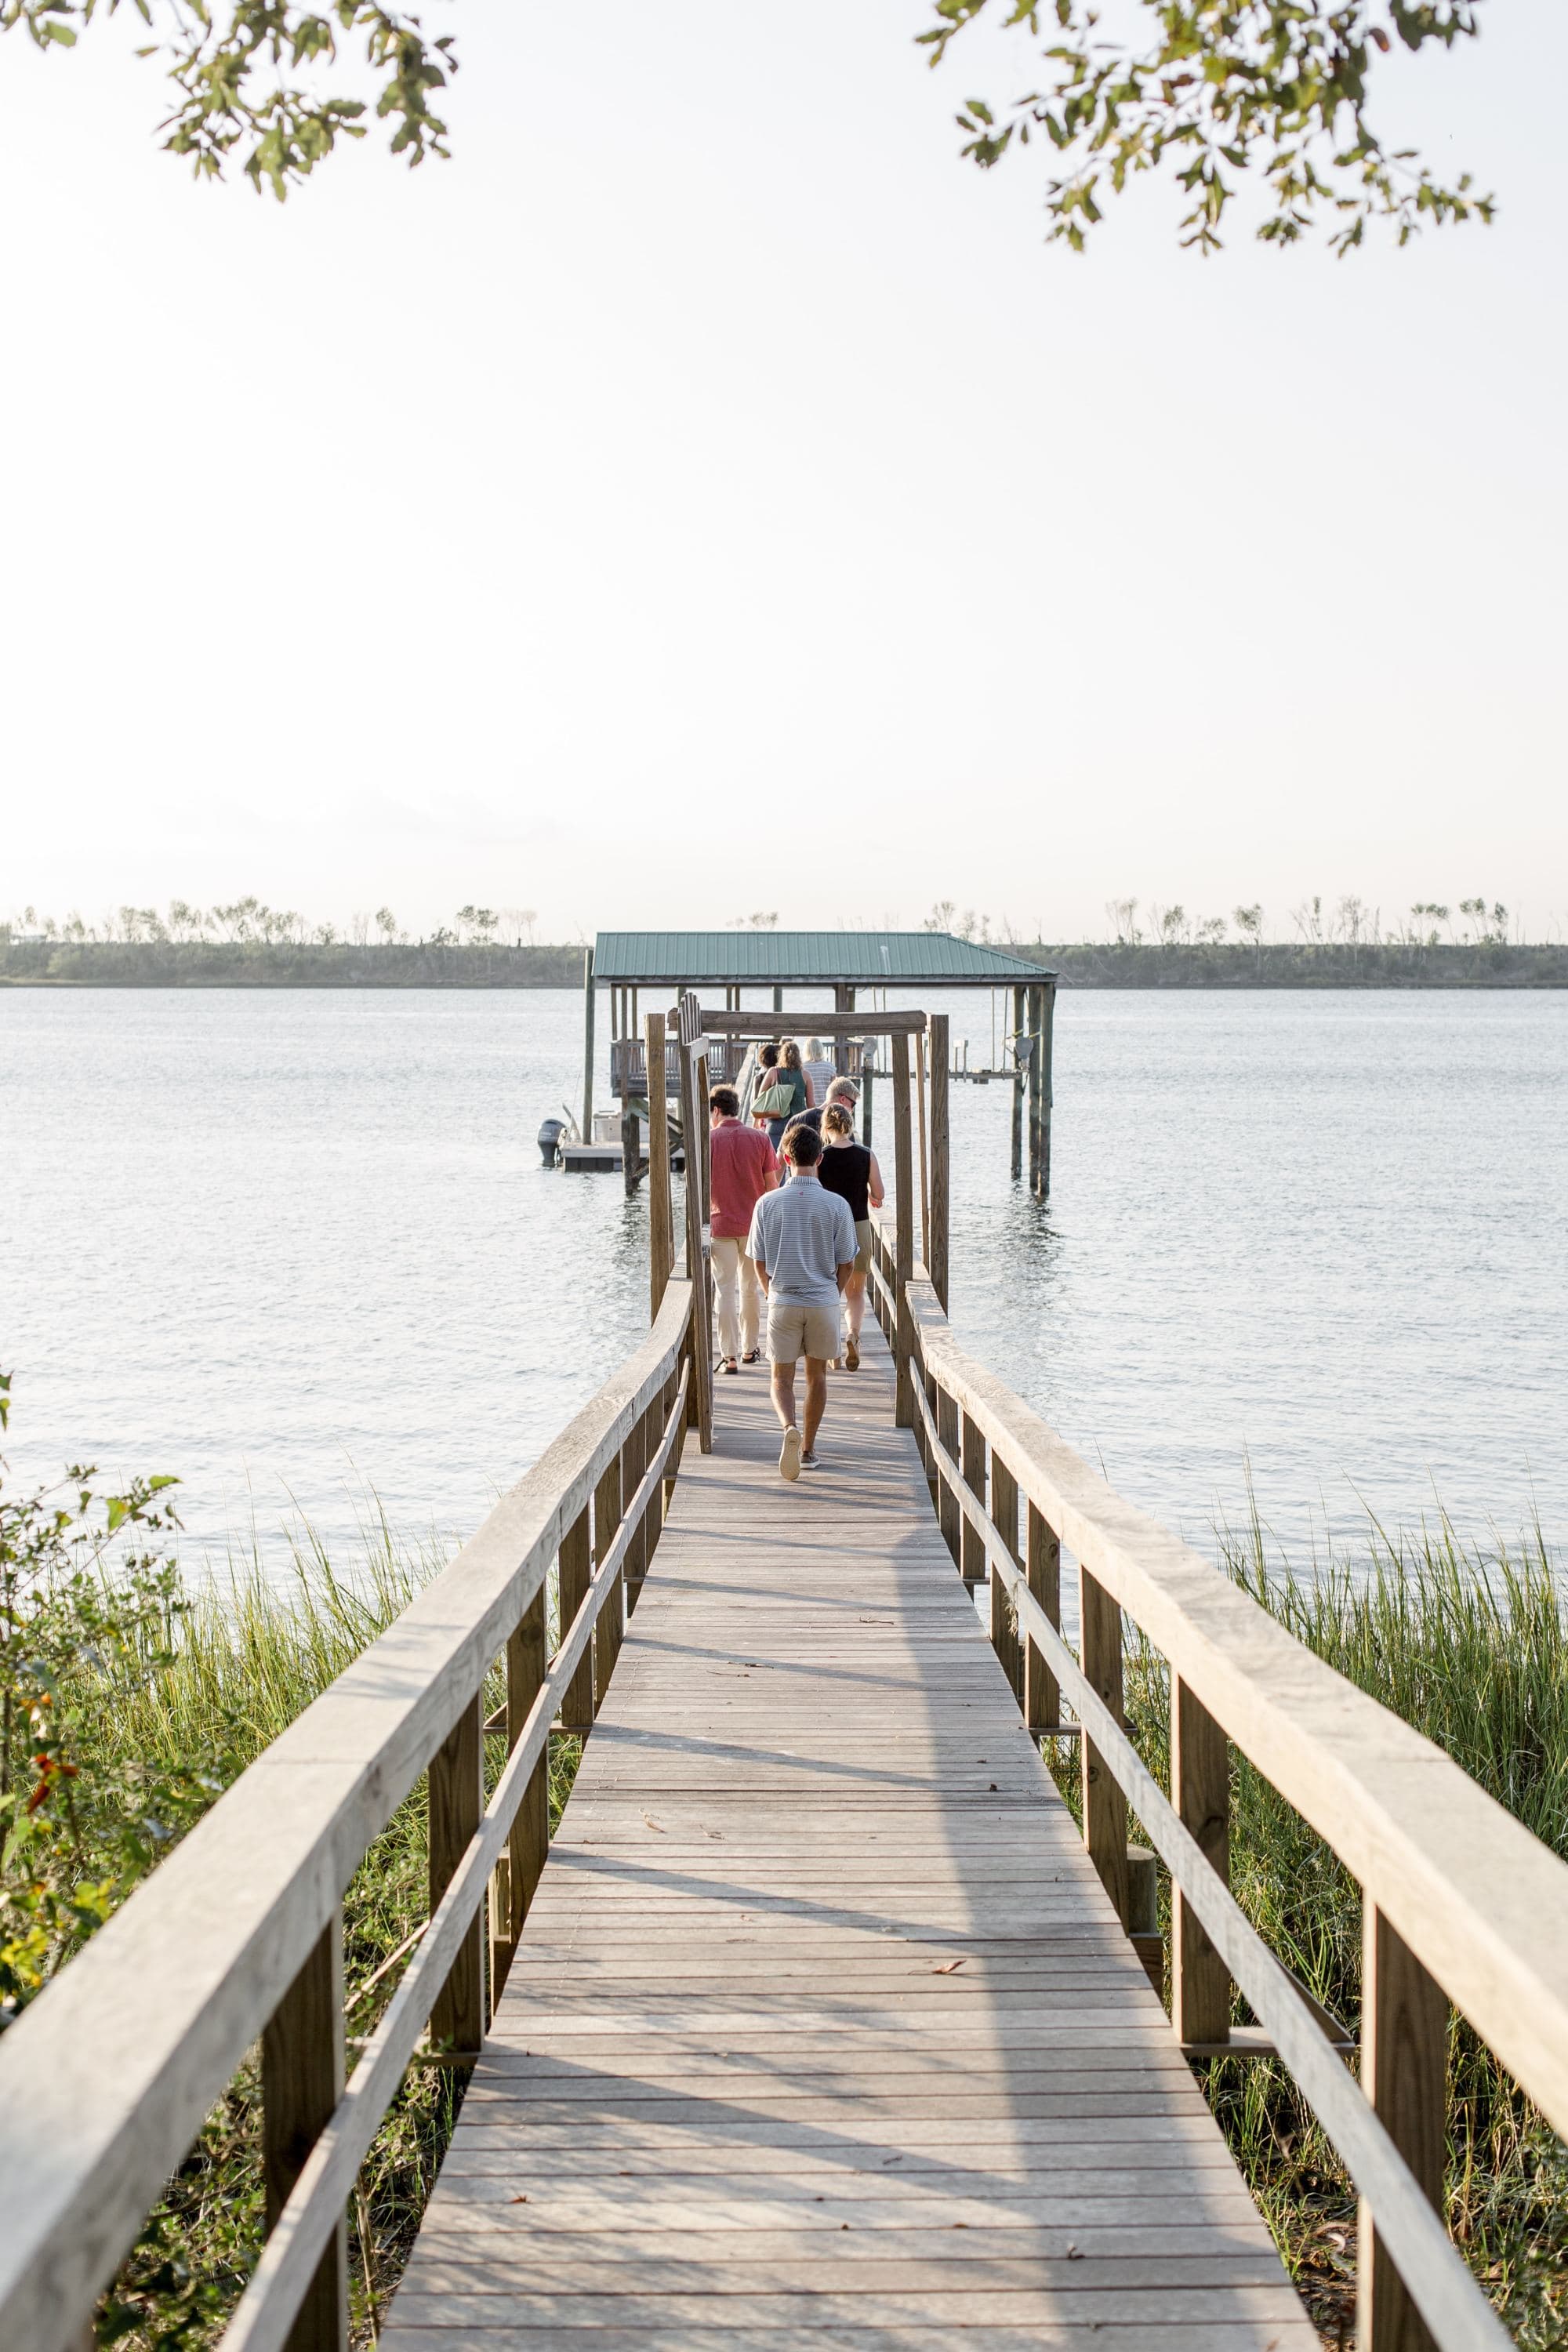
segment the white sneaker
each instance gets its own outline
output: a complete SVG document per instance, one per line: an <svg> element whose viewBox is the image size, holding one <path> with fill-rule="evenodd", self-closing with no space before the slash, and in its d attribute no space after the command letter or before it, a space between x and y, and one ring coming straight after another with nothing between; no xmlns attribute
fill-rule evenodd
<svg viewBox="0 0 1568 2352"><path fill-rule="evenodd" d="M802 1460L801 1434L798 1428L792 1425L784 1430L779 1460L780 1476L792 1483L798 1479Z"/></svg>
<svg viewBox="0 0 1568 2352"><path fill-rule="evenodd" d="M821 1466L818 1455L814 1449L805 1451L801 1456L801 1465L803 1468L815 1469Z"/></svg>

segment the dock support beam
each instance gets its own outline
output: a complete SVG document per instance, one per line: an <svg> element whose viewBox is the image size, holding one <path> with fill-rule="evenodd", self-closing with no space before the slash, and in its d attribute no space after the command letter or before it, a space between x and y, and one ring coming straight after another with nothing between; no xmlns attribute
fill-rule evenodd
<svg viewBox="0 0 1568 2352"><path fill-rule="evenodd" d="M844 1015L854 1013L857 992L851 984L837 983L835 987L835 1012ZM847 1034L838 1035L833 1042L836 1075L847 1075L849 1054L849 1041Z"/></svg>
<svg viewBox="0 0 1568 2352"><path fill-rule="evenodd" d="M645 1051L649 1113L648 1132L650 1319L657 1319L673 1266L674 1250L666 1067L666 1024L663 1013L651 1013L645 1017Z"/></svg>
<svg viewBox="0 0 1568 2352"><path fill-rule="evenodd" d="M1016 1181L1022 1173L1023 1108L1027 1060L1024 1051L1026 1040L1026 990L1016 986L1012 992L1013 1017L1011 1040L1014 1051L1014 1066L1011 1136L1011 1175Z"/></svg>
<svg viewBox="0 0 1568 2352"><path fill-rule="evenodd" d="M584 950L584 1063L581 1139L585 1145L593 1141L593 1129L595 996L595 998L594 950L589 948Z"/></svg>

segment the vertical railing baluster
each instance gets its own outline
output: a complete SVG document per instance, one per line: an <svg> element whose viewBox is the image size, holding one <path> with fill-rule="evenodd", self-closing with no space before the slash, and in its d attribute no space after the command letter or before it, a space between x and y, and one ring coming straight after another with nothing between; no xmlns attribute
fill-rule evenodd
<svg viewBox="0 0 1568 2352"><path fill-rule="evenodd" d="M548 1737L526 1787L508 1838L508 1930L501 1954L501 1981L510 1963L548 1853ZM506 1649L508 1750L515 1746L543 1682L547 1668L546 1595L542 1583L509 1641ZM500 1982L492 1982L492 2005L500 1999Z"/></svg>
<svg viewBox="0 0 1568 2352"><path fill-rule="evenodd" d="M961 1466L963 1481L984 1507L987 1493L986 1445L982 1431L966 1412L962 1416ZM984 1580L987 1569L985 1548L981 1533L964 1514L961 1532L961 1571L971 1589Z"/></svg>
<svg viewBox="0 0 1568 2352"><path fill-rule="evenodd" d="M1363 1959L1361 2083L1381 2121L1426 2196L1440 2212L1444 2208L1447 2144L1447 2059L1449 2014L1446 1994L1370 1899L1363 1897ZM1378 2238L1370 2207L1361 2200L1357 2253L1357 2352L1434 2352L1434 2340Z"/></svg>
<svg viewBox="0 0 1568 2352"><path fill-rule="evenodd" d="M622 1639L623 1610L620 1590L621 1579L617 1573L616 1588L603 1597L594 1633L595 1716L602 1706ZM595 1486L593 1511L594 1558L596 1565L605 1559L618 1529L622 1512L621 1456L617 1452L604 1470Z"/></svg>
<svg viewBox="0 0 1568 2352"><path fill-rule="evenodd" d="M940 1527L956 1567L961 1565L961 1508L947 1476L938 1475L938 1512ZM958 1461L960 1448L959 1427L959 1410L956 1401L943 1390L938 1381L935 1408L939 1442L950 1463Z"/></svg>
<svg viewBox="0 0 1568 2352"><path fill-rule="evenodd" d="M1175 1811L1221 1878L1229 1884L1229 1751L1226 1733L1179 1677L1173 1674L1171 1698L1171 1794ZM1172 2017L1177 2038L1185 2043L1225 2043L1229 2038L1231 1984L1228 1971L1180 1887L1173 1883L1171 1955Z"/></svg>
<svg viewBox="0 0 1568 2352"><path fill-rule="evenodd" d="M991 1570L991 1639L1015 1694L1022 1700L1022 1664L1016 1613L1006 1589L992 1566ZM1001 1535L1010 1557L1022 1567L1018 1545L1018 1486L1013 1473L994 1446L991 1460L991 1518Z"/></svg>
<svg viewBox="0 0 1568 2352"><path fill-rule="evenodd" d="M586 1504L561 1540L558 1573L560 1641L563 1643L574 1623L586 1597L591 1575L590 1513ZM567 1731L583 1734L591 1727L595 1712L593 1681L593 1649L591 1641L569 1682L562 1704L562 1720Z"/></svg>
<svg viewBox="0 0 1568 2352"><path fill-rule="evenodd" d="M1058 1538L1032 1499L1027 1506L1026 1573L1029 1591L1055 1628L1060 1628L1060 1545ZM1059 1688L1039 1648L1030 1640L1025 1647L1025 1719L1032 1731L1056 1727L1060 1720Z"/></svg>
<svg viewBox="0 0 1568 2352"><path fill-rule="evenodd" d="M477 1691L430 1761L428 1771L428 1878L430 1907L433 1913L479 1825L483 1809L482 1696ZM477 1910L431 2012L430 2032L433 2043L464 2052L477 2052L484 2031L483 1921Z"/></svg>
<svg viewBox="0 0 1568 2352"><path fill-rule="evenodd" d="M1080 1736L1084 1843L1125 1928L1130 1919L1126 1798L1085 1730ZM1079 1563L1082 1672L1118 1725L1124 1723L1121 1612L1119 1604Z"/></svg>
<svg viewBox="0 0 1568 2352"><path fill-rule="evenodd" d="M262 2033L262 2149L266 2220L270 2232L322 2128L331 2118L343 2090L344 2042L342 1920L339 1914L325 1929ZM346 2352L348 2338L346 2213L342 2213L286 2340L286 2352Z"/></svg>

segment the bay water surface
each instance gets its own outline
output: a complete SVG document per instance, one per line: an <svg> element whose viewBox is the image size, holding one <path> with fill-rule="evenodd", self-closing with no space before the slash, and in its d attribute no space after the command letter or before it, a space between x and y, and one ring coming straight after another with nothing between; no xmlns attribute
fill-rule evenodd
<svg viewBox="0 0 1568 2352"><path fill-rule="evenodd" d="M647 1328L647 1204L612 1179L544 1171L534 1139L542 1118L581 1098L582 1000L574 992L0 992L0 1368L15 1374L9 1461L17 1484L56 1476L68 1461L178 1475L188 1564L252 1544L280 1564L302 1519L341 1558L378 1508L402 1542L463 1538ZM1008 1177L1009 1087L953 1087L952 1318L965 1340L1132 1498L1203 1545L1247 1511L1247 1477L1267 1526L1295 1557L1329 1533L1354 1538L1371 1509L1392 1529L1447 1511L1466 1537L1514 1536L1536 1513L1554 1549L1568 1537L1563 1400L1568 1360L1568 995L1517 992L1062 992L1057 1012L1053 1193L1042 1208ZM989 997L932 999L981 1064L992 1051ZM889 1089L879 1087L876 1140L889 1144Z"/></svg>

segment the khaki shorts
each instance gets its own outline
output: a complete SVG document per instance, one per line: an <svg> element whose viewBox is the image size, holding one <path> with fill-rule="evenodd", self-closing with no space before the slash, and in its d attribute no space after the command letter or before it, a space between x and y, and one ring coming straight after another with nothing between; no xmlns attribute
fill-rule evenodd
<svg viewBox="0 0 1568 2352"><path fill-rule="evenodd" d="M838 1307L770 1297L768 1314L768 1353L773 1363L792 1365L803 1355L829 1361L838 1355L840 1347L840 1318Z"/></svg>
<svg viewBox="0 0 1568 2352"><path fill-rule="evenodd" d="M874 1231L870 1219L856 1220L855 1227L858 1247L853 1271L859 1275L868 1275L872 1263Z"/></svg>

